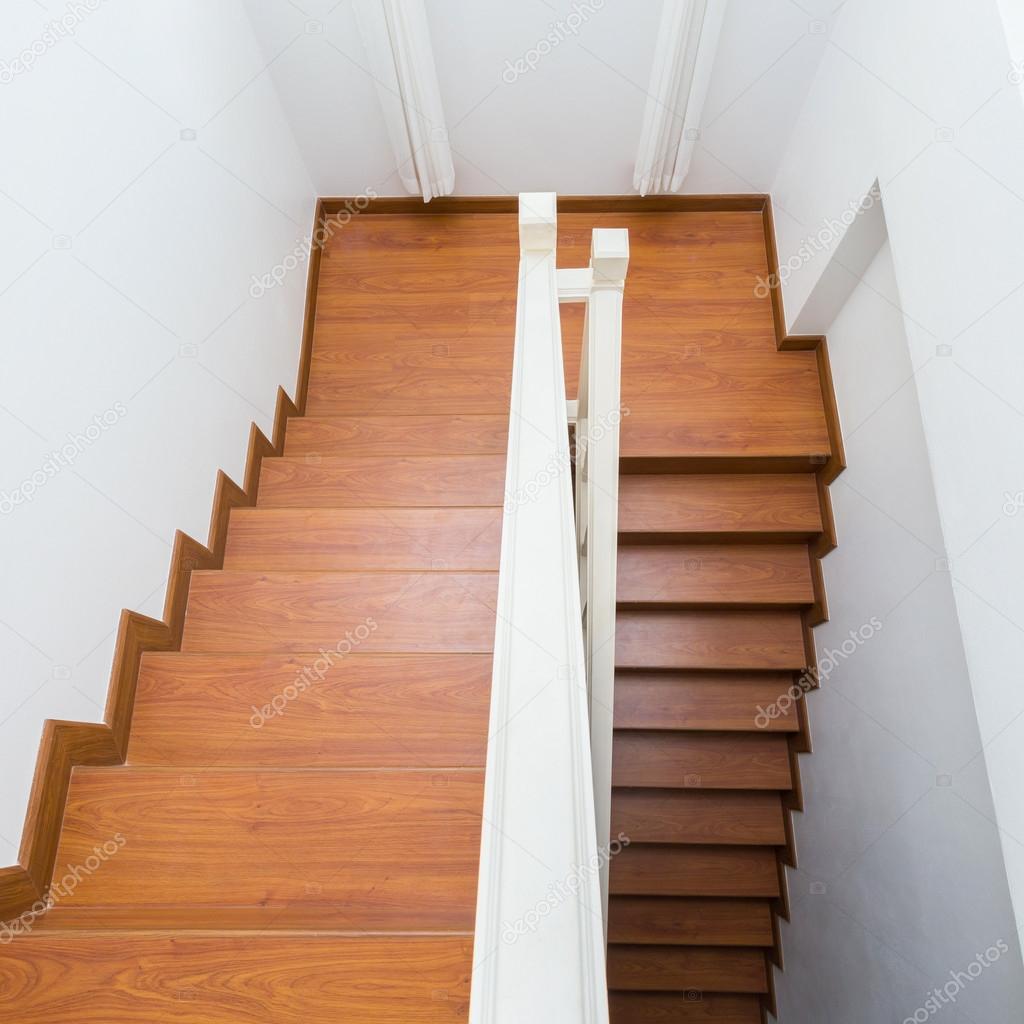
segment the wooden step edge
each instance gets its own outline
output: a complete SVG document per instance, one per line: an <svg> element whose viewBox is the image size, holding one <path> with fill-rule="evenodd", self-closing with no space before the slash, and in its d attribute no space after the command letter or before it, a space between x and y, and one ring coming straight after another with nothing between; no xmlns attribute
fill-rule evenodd
<svg viewBox="0 0 1024 1024"><path fill-rule="evenodd" d="M822 535L820 530L795 530L707 531L669 531L665 532L635 531L620 528L618 535L619 547L637 547L675 544L710 545L715 544L748 545L780 544L812 544Z"/></svg>
<svg viewBox="0 0 1024 1024"><path fill-rule="evenodd" d="M631 452L620 457L620 473L624 475L644 474L648 475L663 474L737 474L818 473L830 463L830 452L807 452L784 455L768 454L649 455L637 454Z"/></svg>
<svg viewBox="0 0 1024 1024"><path fill-rule="evenodd" d="M625 612L680 612L711 611L752 612L768 610L802 612L814 606L814 599L801 601L783 600L773 600L753 601L747 598L732 601L723 599L713 601L703 600L620 600L616 602L616 609Z"/></svg>

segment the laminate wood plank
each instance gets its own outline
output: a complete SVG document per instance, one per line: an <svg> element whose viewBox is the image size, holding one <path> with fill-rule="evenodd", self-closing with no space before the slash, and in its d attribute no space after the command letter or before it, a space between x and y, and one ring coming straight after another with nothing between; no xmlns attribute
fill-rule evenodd
<svg viewBox="0 0 1024 1024"><path fill-rule="evenodd" d="M780 734L726 733L690 733L622 730L615 732L613 748L613 786L624 787L683 789L721 789L788 790L792 784L789 761L789 746L786 737Z"/></svg>
<svg viewBox="0 0 1024 1024"><path fill-rule="evenodd" d="M489 654L380 655L359 653L323 655L314 651L301 654L148 654L143 656L128 758L132 765L311 767L481 767L485 764L492 660Z"/></svg>
<svg viewBox="0 0 1024 1024"><path fill-rule="evenodd" d="M702 605L708 607L766 605L784 607L810 605L814 599L808 548L802 544L761 544L673 543L621 546L618 554L617 599L620 604L678 606Z"/></svg>
<svg viewBox="0 0 1024 1024"><path fill-rule="evenodd" d="M229 527L224 564L225 570L466 570L498 570L503 512L501 508L450 508L300 509L263 507L233 510Z"/></svg>
<svg viewBox="0 0 1024 1024"><path fill-rule="evenodd" d="M626 668L705 669L741 669L796 670L805 667L804 639L800 615L795 611L627 611L620 610L617 616L616 641L616 665Z"/></svg>
<svg viewBox="0 0 1024 1024"><path fill-rule="evenodd" d="M361 456L458 455L505 455L509 426L507 413L503 415L430 416L426 415L386 416L345 416L330 418L303 417L289 422L284 451L285 456L303 456L307 454Z"/></svg>
<svg viewBox="0 0 1024 1024"><path fill-rule="evenodd" d="M810 474L622 475L619 485L619 534L660 534L673 536L677 539L714 537L722 534L738 537L808 540L822 531L822 523L815 478Z"/></svg>
<svg viewBox="0 0 1024 1024"><path fill-rule="evenodd" d="M218 1024L330 1024L343 1020L369 1024L452 1024L466 1021L473 943L465 937L346 937L303 935L139 935L114 933L108 935L36 936L9 944L0 956L0 1015L23 1024Z"/></svg>
<svg viewBox="0 0 1024 1024"><path fill-rule="evenodd" d="M57 863L83 865L97 846L112 841L117 850L61 902L67 906L245 906L270 901L334 903L338 928L413 931L472 930L478 865L483 776L482 771L384 771L114 768L77 770L72 779Z"/></svg>
<svg viewBox="0 0 1024 1024"><path fill-rule="evenodd" d="M726 993L764 993L768 991L765 955L759 950L706 948L610 945L608 952L608 984L611 989L641 991L708 991Z"/></svg>
<svg viewBox="0 0 1024 1024"><path fill-rule="evenodd" d="M616 789L612 794L611 835L623 834L637 843L773 845L783 845L786 839L781 801L777 792L643 789Z"/></svg>
<svg viewBox="0 0 1024 1024"><path fill-rule="evenodd" d="M771 846L711 846L665 845L633 843L620 851L610 864L610 890L611 894L670 897L674 896L774 898L780 894L776 852Z"/></svg>
<svg viewBox="0 0 1024 1024"><path fill-rule="evenodd" d="M718 899L615 896L609 901L609 943L724 946L772 946L773 940L770 902L766 900Z"/></svg>
<svg viewBox="0 0 1024 1024"><path fill-rule="evenodd" d="M343 649L350 643L363 652L489 652L493 646L498 573L284 572L194 572L182 643L182 651L211 653L262 652L302 652Z"/></svg>
<svg viewBox="0 0 1024 1024"><path fill-rule="evenodd" d="M701 993L691 992L685 994L636 992L613 992L609 994L611 1024L763 1024L760 997Z"/></svg>
<svg viewBox="0 0 1024 1024"><path fill-rule="evenodd" d="M614 720L617 729L672 730L707 730L753 732L796 732L799 727L795 704L789 701L776 717L760 713L780 700L793 685L793 675L787 672L710 672L660 673L631 671L616 673Z"/></svg>
<svg viewBox="0 0 1024 1024"><path fill-rule="evenodd" d="M321 456L313 454L302 457L286 457L264 460L257 503L259 507L414 507L489 506L502 505L504 498L506 460L503 455L455 456Z"/></svg>
<svg viewBox="0 0 1024 1024"><path fill-rule="evenodd" d="M476 369L462 373L444 369L408 368L372 377L362 375L311 381L307 407L310 415L324 416L389 413L393 415L428 413L464 414L483 413L497 415L508 409L510 400L511 360L507 367Z"/></svg>

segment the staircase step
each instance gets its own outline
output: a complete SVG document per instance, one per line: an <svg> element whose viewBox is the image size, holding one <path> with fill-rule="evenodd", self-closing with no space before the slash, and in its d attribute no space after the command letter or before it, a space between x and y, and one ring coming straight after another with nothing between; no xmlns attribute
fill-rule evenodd
<svg viewBox="0 0 1024 1024"><path fill-rule="evenodd" d="M360 652L489 652L493 646L497 573L410 573L201 571L192 573L182 646L183 652L303 652L335 649L353 637Z"/></svg>
<svg viewBox="0 0 1024 1024"><path fill-rule="evenodd" d="M622 668L798 670L806 665L801 617L798 611L764 610L644 611L622 610L617 615L616 642L616 666Z"/></svg>
<svg viewBox="0 0 1024 1024"><path fill-rule="evenodd" d="M773 939L770 904L767 900L676 898L614 896L610 899L608 940L612 943L766 947L772 945Z"/></svg>
<svg viewBox="0 0 1024 1024"><path fill-rule="evenodd" d="M261 507L232 509L223 568L230 570L498 570L502 519L502 508L469 508L303 509Z"/></svg>
<svg viewBox="0 0 1024 1024"><path fill-rule="evenodd" d="M774 898L779 896L778 862L775 851L772 847L663 845L632 843L617 854L610 864L610 893L626 895Z"/></svg>
<svg viewBox="0 0 1024 1024"><path fill-rule="evenodd" d="M692 992L684 994L633 992L613 992L609 994L611 1024L762 1024L761 1002L759 996L727 995Z"/></svg>
<svg viewBox="0 0 1024 1024"><path fill-rule="evenodd" d="M615 789L611 795L611 835L623 834L635 843L770 845L782 845L786 841L783 811L779 794L774 792L632 789Z"/></svg>
<svg viewBox="0 0 1024 1024"><path fill-rule="evenodd" d="M699 991L760 994L768 991L765 954L759 949L730 949L695 947L610 945L608 951L608 983L610 989L640 991Z"/></svg>
<svg viewBox="0 0 1024 1024"><path fill-rule="evenodd" d="M331 1024L343 1020L369 1024L452 1024L466 1020L472 964L472 940L465 937L338 937L327 935L136 935L118 932L102 935L33 935L8 944L0 961L0 1017L29 1024L178 1024L189 1022L210 1024Z"/></svg>
<svg viewBox="0 0 1024 1024"><path fill-rule="evenodd" d="M800 474L623 475L620 479L619 500L619 537L668 535L676 539L690 538L800 540L809 540L823 530L814 475Z"/></svg>
<svg viewBox="0 0 1024 1024"><path fill-rule="evenodd" d="M794 685L792 672L688 672L680 673L620 671L616 673L614 721L617 729L672 730L696 730L792 732L800 729L795 705L791 700L775 717L760 712L771 707Z"/></svg>
<svg viewBox="0 0 1024 1024"><path fill-rule="evenodd" d="M332 904L337 908L336 928L348 930L407 931L472 930L476 891L483 787L482 771L424 770L364 771L146 768L122 767L74 770L58 853L56 877L94 857L94 848L106 843L112 853L60 902L65 907L253 906L269 902Z"/></svg>
<svg viewBox="0 0 1024 1024"><path fill-rule="evenodd" d="M439 415L303 417L290 420L287 427L284 454L288 456L304 456L308 454L357 456L466 455L505 455L509 425L507 410L504 415Z"/></svg>
<svg viewBox="0 0 1024 1024"><path fill-rule="evenodd" d="M263 459L258 496L258 507L377 507L498 506L503 505L506 461L503 455L393 456L324 456L314 455Z"/></svg>
<svg viewBox="0 0 1024 1024"><path fill-rule="evenodd" d="M383 655L333 652L325 656L316 651L296 655L143 653L128 754L131 765L298 767L482 767L485 762L492 660L490 654Z"/></svg>
<svg viewBox="0 0 1024 1024"><path fill-rule="evenodd" d="M395 342L390 343L378 365L359 368L351 364L329 368L320 360L311 370L306 410L309 415L317 417L366 414L404 415L409 414L507 414L510 400L512 338L505 343L506 356L471 358L453 357L451 343L433 345L422 340L417 342L419 351L428 355L418 358L414 349L397 352ZM433 366L429 361L432 347L448 349L449 355L436 357ZM464 350L473 351L470 344Z"/></svg>
<svg viewBox="0 0 1024 1024"><path fill-rule="evenodd" d="M788 607L813 604L814 596L807 546L799 544L717 544L676 543L620 546L618 554L617 600L620 605L721 607L760 605Z"/></svg>
<svg viewBox="0 0 1024 1024"><path fill-rule="evenodd" d="M615 732L613 748L613 786L621 787L716 789L788 790L791 786L788 742L785 735L728 733L692 733L621 730Z"/></svg>

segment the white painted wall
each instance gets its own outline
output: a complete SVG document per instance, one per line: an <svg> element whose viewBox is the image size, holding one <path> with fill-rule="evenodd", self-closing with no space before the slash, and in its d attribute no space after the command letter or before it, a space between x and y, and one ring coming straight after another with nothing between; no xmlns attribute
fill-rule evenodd
<svg viewBox="0 0 1024 1024"><path fill-rule="evenodd" d="M949 970L962 968L956 932L983 942L962 920L961 902L976 899L979 914L997 894L985 822L997 829L1019 930L1024 928L1024 697L1020 667L1024 653L1024 593L1019 582L1024 555L1024 367L1020 328L1024 316L1024 103L1012 75L1011 50L997 0L964 4L957 0L850 0L840 12L774 184L781 262L792 256L794 271L783 284L787 316L803 332L829 332L839 390L861 387L850 445L850 468L837 487L838 499L866 473L875 474L862 515L904 535L900 559L851 561L844 550L862 550L860 519L840 523L840 550L828 560L832 606L842 609L846 591L899 585L904 560L920 556L921 590L951 589L953 608L921 615L917 632L892 653L885 677L867 680L864 708L885 729L885 744L901 746L912 785L895 768L887 786L871 771L830 778L824 767L818 777L817 803L872 801L888 830L869 854L858 884L844 883L838 899L855 945L865 929L879 940L869 951L805 943L793 927L785 984L791 994L829 996L823 977L856 979L857 992L871 989L862 972L879 977L893 955ZM863 319L852 342L849 322L832 326L816 307L816 296L846 229L838 221L878 178L899 296L888 296L898 311L909 352L905 387L880 359L874 324ZM934 485L937 523L929 526L906 497L902 458L871 469L880 452L901 450L910 416L893 421L910 387L918 394L924 446ZM969 709L941 675L919 672L939 660L950 674L960 658L950 646L958 632L978 733L975 739ZM967 1019L997 1021L1019 1017L1020 989L1013 1002L992 1003ZM914 861L901 893L892 887L894 864L911 856L924 838L932 852ZM842 740L841 718L824 713L826 734L816 733L817 757ZM866 919L855 912L871 888L888 896ZM802 826L803 846L822 846L813 812ZM820 229L827 243L806 262L797 254ZM988 974L972 988L971 1000L999 990ZM932 767L949 782L945 792L924 789ZM923 799L901 819L901 803L918 784ZM960 731L942 733L951 707L961 715ZM888 989L883 996L895 1008L909 993ZM824 935L828 913L819 902L813 913ZM930 879L927 899L912 878ZM864 287L887 288L868 276ZM925 465L921 451L908 464Z"/></svg>
<svg viewBox="0 0 1024 1024"><path fill-rule="evenodd" d="M241 479L250 420L270 431L277 384L294 387L305 282L304 266L257 301L250 296L251 278L280 264L312 227L313 189L240 0L85 1L68 34L45 41L46 24L69 13L62 1L7 0L0 12L0 128L4 143L0 182L0 546L4 585L0 593L0 776L0 864L14 864L42 722L48 717L98 721L102 715L118 614L126 606L160 617L173 533L179 527L205 541L217 468ZM48 456L106 412L111 424L93 429L70 464L47 476ZM27 504L11 508L6 501L39 471L43 481ZM37 41L40 53L29 71L14 66L15 56Z"/></svg>
<svg viewBox="0 0 1024 1024"><path fill-rule="evenodd" d="M943 1021L1011 1024L1024 1000L1024 979L998 829L995 825L974 701L950 573L935 571L945 545L890 248L885 243L827 331L849 466L831 489L840 546L824 562L831 621L815 631L824 686L808 698L815 753L801 762L807 812L795 818L800 871L790 872L792 920L783 933L787 969L778 975L780 1018L786 1024L861 1024L864 1020L902 1022L924 1005L932 989L948 983L950 971L966 971L977 954L1003 941L1007 950L941 1012ZM853 649L848 638L874 620L870 638Z"/></svg>
<svg viewBox="0 0 1024 1024"><path fill-rule="evenodd" d="M662 3L655 0L429 0L430 27L456 170L456 194L510 194L533 190L556 190L561 194L630 194ZM331 0L245 0L308 166L321 195L356 195L372 188L380 195L404 195L351 6ZM826 44L834 0L731 0L705 110L705 126L685 191L765 191L772 182L801 103Z"/></svg>

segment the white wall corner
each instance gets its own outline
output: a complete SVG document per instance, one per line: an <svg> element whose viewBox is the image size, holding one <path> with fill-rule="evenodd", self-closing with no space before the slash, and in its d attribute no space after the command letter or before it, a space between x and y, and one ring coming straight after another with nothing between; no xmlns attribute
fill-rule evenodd
<svg viewBox="0 0 1024 1024"><path fill-rule="evenodd" d="M397 170L405 188L411 194L422 194L426 203L435 196L451 194L454 190L455 172L429 30L424 0L357 0L355 10L361 35L397 162Z"/></svg>

